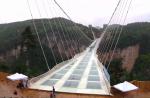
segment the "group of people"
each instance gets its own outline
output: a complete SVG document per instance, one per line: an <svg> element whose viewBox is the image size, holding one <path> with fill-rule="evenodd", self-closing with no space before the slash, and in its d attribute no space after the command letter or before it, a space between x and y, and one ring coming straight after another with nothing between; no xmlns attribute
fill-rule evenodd
<svg viewBox="0 0 150 98"><path fill-rule="evenodd" d="M20 80L19 85L18 83L17 88L27 88L28 86L28 80Z"/></svg>

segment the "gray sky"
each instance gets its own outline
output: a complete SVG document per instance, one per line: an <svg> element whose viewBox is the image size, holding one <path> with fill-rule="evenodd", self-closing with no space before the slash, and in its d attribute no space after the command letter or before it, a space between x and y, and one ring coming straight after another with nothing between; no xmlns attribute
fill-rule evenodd
<svg viewBox="0 0 150 98"><path fill-rule="evenodd" d="M78 22L86 25L91 24L95 26L102 26L102 24L107 23L118 1L119 0L57 0L60 4L66 11L75 22ZM0 0L0 14L1 12L0 18L0 22L2 23L6 23L11 22L24 20L28 19L32 19L31 18L27 4L27 0ZM53 0L29 0L30 2L31 7L33 15L34 18L47 17L63 16L65 17L61 11L58 8L52 1ZM133 1L130 12L127 19L127 22L144 21L150 21L150 0L133 0ZM40 17L38 10L37 12L36 2L37 2L40 9L41 15ZM47 15L45 11L49 12L48 15ZM51 6L51 8L48 7Z"/></svg>

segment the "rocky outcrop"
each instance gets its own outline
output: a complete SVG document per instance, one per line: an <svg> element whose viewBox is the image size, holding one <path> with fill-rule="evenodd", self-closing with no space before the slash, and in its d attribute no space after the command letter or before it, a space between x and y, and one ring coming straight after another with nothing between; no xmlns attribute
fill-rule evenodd
<svg viewBox="0 0 150 98"><path fill-rule="evenodd" d="M20 53L20 46L17 47L17 48L4 52L0 54L0 61L3 61L1 62L6 61L12 61L17 58L18 58L18 57Z"/></svg>
<svg viewBox="0 0 150 98"><path fill-rule="evenodd" d="M135 63L135 62L139 55L139 49L140 47L138 43L137 45L131 46L128 47L123 49L119 49L115 50L113 57L113 59L118 59L122 58L122 67L128 71L129 73L131 71ZM106 57L104 58L108 57L108 61L109 61L111 57L113 52L111 51L109 52L104 54L103 57Z"/></svg>

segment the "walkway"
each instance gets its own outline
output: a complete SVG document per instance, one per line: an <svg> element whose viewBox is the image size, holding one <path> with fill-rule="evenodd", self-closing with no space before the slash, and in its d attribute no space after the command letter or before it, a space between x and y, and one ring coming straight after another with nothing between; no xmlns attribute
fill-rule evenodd
<svg viewBox="0 0 150 98"><path fill-rule="evenodd" d="M99 43L99 39L97 39L79 56L76 56L66 64L56 70L50 74L48 74L40 79L34 83L30 84L30 88L35 89L46 90L50 91L52 90L52 86L54 86L57 92L62 92L75 93L92 94L109 95L110 93L110 86L108 77L107 77L106 76L106 71L102 64L101 64L97 58L96 52L97 44ZM107 75L108 76L108 73Z"/></svg>

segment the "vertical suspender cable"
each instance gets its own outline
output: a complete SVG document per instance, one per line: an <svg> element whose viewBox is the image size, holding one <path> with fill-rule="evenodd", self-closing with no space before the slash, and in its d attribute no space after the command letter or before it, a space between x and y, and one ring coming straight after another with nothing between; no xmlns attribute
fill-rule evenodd
<svg viewBox="0 0 150 98"><path fill-rule="evenodd" d="M60 29L62 33L62 37L64 37L64 42L66 42L67 47L71 56L72 58L73 56L73 55L70 49L69 44L66 38L66 36L64 32L65 32L65 30L62 25L58 17L58 24L60 27ZM55 7L54 10L57 16L58 13L55 11ZM69 55L68 58L69 60ZM65 47L64 46L64 48L65 48ZM66 49L65 50L66 52Z"/></svg>
<svg viewBox="0 0 150 98"><path fill-rule="evenodd" d="M56 26L56 30L58 31L56 31L60 39L61 45L62 43L62 48L65 53L65 55L67 58L68 60L69 58L65 49L65 46L62 38L60 34L59 28L58 28L56 19L54 19L54 25ZM65 60L64 57L63 60ZM51 9L50 6L49 8ZM51 11L52 13L52 10ZM59 22L58 23L59 25Z"/></svg>
<svg viewBox="0 0 150 98"><path fill-rule="evenodd" d="M120 38L121 32L122 34L123 27L122 25L120 32L119 33L118 39L117 37L117 42L116 43L112 54L110 60L108 64L107 69L107 71L113 58L114 52L117 46L118 42ZM124 19L123 24L125 24L126 19L128 15L132 2L132 0L129 2L129 5Z"/></svg>
<svg viewBox="0 0 150 98"><path fill-rule="evenodd" d="M107 22L107 26L104 30L102 34L102 39L101 43L104 39L104 43L105 43L105 41L104 36L105 36L108 29L108 26L111 22L115 14L115 13L117 10L121 2L121 0L119 0L116 7L115 8L115 9L112 14L108 23ZM102 47L101 52L100 56L101 54L102 56L102 53L104 50L106 44L103 44L101 47Z"/></svg>
<svg viewBox="0 0 150 98"><path fill-rule="evenodd" d="M60 47L59 47L57 43L57 39L55 33L55 32L51 23L51 20L49 20L48 23L50 27L50 28L52 31L53 37L54 35L54 40L58 49L58 51L62 61L64 61L64 59L61 53ZM49 8L49 12L48 12L45 7L45 11L45 12L47 16L48 17L49 17L48 13L51 12L52 12L51 9L50 5L48 8ZM50 4L48 1L48 0L47 1L47 4L51 5ZM44 4L44 7L46 2L42 3Z"/></svg>
<svg viewBox="0 0 150 98"><path fill-rule="evenodd" d="M49 46L50 44L50 48L52 52L52 54L56 65L57 63L56 58L54 54L51 46L49 37L48 36L47 30L45 26L44 22L41 18L41 21L43 28L44 31L47 39L48 41ZM41 17L42 17L39 7L38 2L37 4L37 0L36 0L35 4L36 4L37 9L40 16Z"/></svg>
<svg viewBox="0 0 150 98"><path fill-rule="evenodd" d="M114 29L114 31L111 32L113 35L112 39L110 39L111 41L110 41L110 45L108 45L108 47L106 47L106 53L108 51L109 52L112 48L115 42L115 40L117 36L117 33L118 33L120 26L117 26L116 29ZM121 23L121 21L124 14L124 11L125 10L128 2L128 0L125 2L125 0L124 0L123 5L121 5L121 10L119 11L119 17L121 17L120 19L118 18L118 21L119 23L118 24L120 24ZM104 65L106 64L109 55L109 53L108 53L108 55L105 55L105 57L103 58L104 62L103 62ZM124 3L126 3L124 4ZM123 10L123 11L122 10ZM121 11L122 11L122 12Z"/></svg>
<svg viewBox="0 0 150 98"><path fill-rule="evenodd" d="M46 63L48 70L50 70L48 62L43 48L42 43L39 36L39 31L38 33L37 28L34 20L30 6L29 0L27 0L27 4L29 9L32 20L32 21L36 34L37 35L40 46L41 49Z"/></svg>

